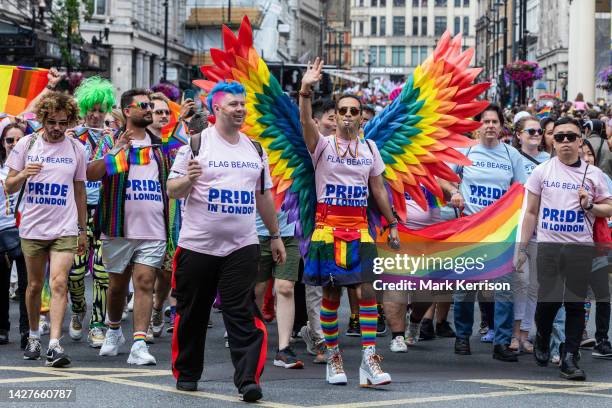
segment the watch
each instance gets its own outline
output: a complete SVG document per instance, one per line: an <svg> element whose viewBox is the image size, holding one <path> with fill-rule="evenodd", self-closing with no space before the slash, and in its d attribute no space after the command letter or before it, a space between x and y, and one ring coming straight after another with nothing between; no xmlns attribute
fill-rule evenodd
<svg viewBox="0 0 612 408"><path fill-rule="evenodd" d="M279 235L271 235L270 238L270 240L274 240L279 239L282 237Z"/></svg>
<svg viewBox="0 0 612 408"><path fill-rule="evenodd" d="M591 201L590 201L587 207L584 208L585 211L589 211L593 209L594 205L595 204Z"/></svg>

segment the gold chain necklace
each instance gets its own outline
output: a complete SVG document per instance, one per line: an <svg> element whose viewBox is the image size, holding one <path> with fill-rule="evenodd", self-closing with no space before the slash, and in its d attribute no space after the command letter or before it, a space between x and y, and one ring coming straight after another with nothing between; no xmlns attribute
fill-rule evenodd
<svg viewBox="0 0 612 408"><path fill-rule="evenodd" d="M359 141L357 137L356 141L355 151L354 154L351 150L351 139L349 139L347 147L345 151L341 155L340 151L340 147L337 140L337 136L335 136L334 139L337 153L340 158L344 158L349 154L354 158L358 158L358 151Z"/></svg>

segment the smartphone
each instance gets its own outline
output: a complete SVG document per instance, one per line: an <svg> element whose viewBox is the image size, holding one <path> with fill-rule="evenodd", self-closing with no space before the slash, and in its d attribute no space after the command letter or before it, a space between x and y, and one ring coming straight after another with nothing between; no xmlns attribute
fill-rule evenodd
<svg viewBox="0 0 612 408"><path fill-rule="evenodd" d="M183 102L188 99L190 99L193 101L194 101L195 95L195 91L192 89L187 89L183 94ZM186 114L186 117L190 117L194 115L195 113L195 109L191 108Z"/></svg>

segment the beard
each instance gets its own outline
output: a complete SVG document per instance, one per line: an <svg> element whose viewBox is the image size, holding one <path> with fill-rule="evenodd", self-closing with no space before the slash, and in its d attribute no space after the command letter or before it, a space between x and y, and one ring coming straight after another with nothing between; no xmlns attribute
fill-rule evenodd
<svg viewBox="0 0 612 408"><path fill-rule="evenodd" d="M140 118L135 118L131 120L132 124L136 127L141 128L145 128L153 123L153 121L152 117L146 118L148 117L144 117Z"/></svg>

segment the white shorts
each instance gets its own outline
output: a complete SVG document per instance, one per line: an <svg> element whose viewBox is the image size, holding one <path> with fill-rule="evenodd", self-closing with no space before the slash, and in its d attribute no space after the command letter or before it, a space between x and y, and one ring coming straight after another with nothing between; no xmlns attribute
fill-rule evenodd
<svg viewBox="0 0 612 408"><path fill-rule="evenodd" d="M166 251L166 240L147 240L129 239L118 237L102 241L102 259L106 272L111 273L123 273L128 265L136 263L152 267L158 269L162 267Z"/></svg>

